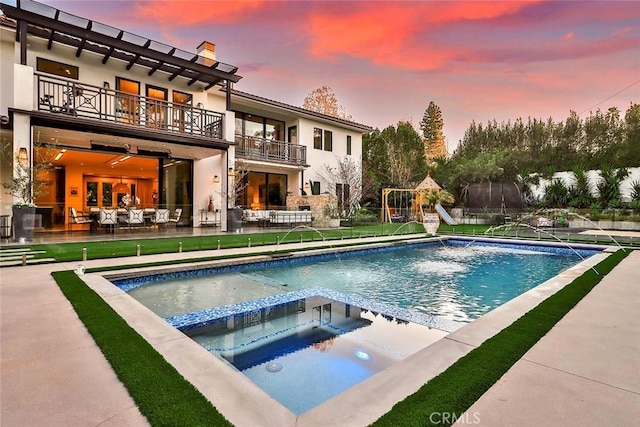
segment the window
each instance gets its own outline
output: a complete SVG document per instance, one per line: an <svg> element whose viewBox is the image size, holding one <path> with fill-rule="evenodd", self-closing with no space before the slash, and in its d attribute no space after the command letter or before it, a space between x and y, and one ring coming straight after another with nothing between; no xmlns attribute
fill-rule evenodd
<svg viewBox="0 0 640 427"><path fill-rule="evenodd" d="M140 83L135 81L129 80L124 78L116 77L116 89L120 91L117 97L117 105L116 110L118 117L122 122L130 124L139 124L140 114L140 100L139 96L140 90Z"/></svg>
<svg viewBox="0 0 640 427"><path fill-rule="evenodd" d="M324 150L327 151L332 151L332 132L327 130L325 130L324 133Z"/></svg>
<svg viewBox="0 0 640 427"><path fill-rule="evenodd" d="M236 135L242 135L261 139L282 140L284 136L285 123L277 120L251 114L236 111Z"/></svg>
<svg viewBox="0 0 640 427"><path fill-rule="evenodd" d="M322 150L322 130L318 128L314 128L314 149Z"/></svg>
<svg viewBox="0 0 640 427"><path fill-rule="evenodd" d="M297 144L297 126L292 126L288 128L288 142L290 142L292 144Z"/></svg>
<svg viewBox="0 0 640 427"><path fill-rule="evenodd" d="M147 126L155 128L166 128L167 103L168 89L148 85L146 86L147 106Z"/></svg>
<svg viewBox="0 0 640 427"><path fill-rule="evenodd" d="M351 136L349 135L347 135L346 146L346 153L347 155L351 155L352 153L352 149L351 145L352 143Z"/></svg>
<svg viewBox="0 0 640 427"><path fill-rule="evenodd" d="M185 125L187 118L188 106L192 106L192 95L190 94L177 91L173 91L172 98L173 96L173 125L178 127L179 132L183 132L185 129Z"/></svg>
<svg viewBox="0 0 640 427"><path fill-rule="evenodd" d="M313 195L319 195L320 193L320 182L318 181L314 181L312 182L311 193Z"/></svg>
<svg viewBox="0 0 640 427"><path fill-rule="evenodd" d="M36 65L37 71L60 76L71 79L78 80L79 76L79 69L78 67L42 58L37 58L37 63Z"/></svg>
<svg viewBox="0 0 640 427"><path fill-rule="evenodd" d="M287 175L283 174L266 173L258 172L249 172L245 178L245 182L246 186L239 198L239 204L246 208L265 210L266 209L278 209L286 206L287 188Z"/></svg>
<svg viewBox="0 0 640 427"><path fill-rule="evenodd" d="M350 188L349 184L344 184L336 183L336 196L339 210L342 211L347 210L349 206Z"/></svg>

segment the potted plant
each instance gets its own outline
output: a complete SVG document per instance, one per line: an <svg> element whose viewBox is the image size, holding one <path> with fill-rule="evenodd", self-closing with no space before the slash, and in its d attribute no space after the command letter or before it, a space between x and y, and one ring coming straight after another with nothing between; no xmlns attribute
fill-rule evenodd
<svg viewBox="0 0 640 427"><path fill-rule="evenodd" d="M340 213L338 208L334 203L330 203L324 206L324 214L327 220L327 223L330 228L336 228L340 227Z"/></svg>
<svg viewBox="0 0 640 427"><path fill-rule="evenodd" d="M12 158L13 174L10 180L3 182L2 186L6 193L12 195L15 201L12 207L13 221L13 232L14 240L22 242L33 240L33 234L36 223L36 205L34 201L37 197L46 194L46 185L45 181L37 178L39 174L50 169L53 165L46 159L40 159L32 165L29 160L27 149L22 147L14 157L11 143L2 144L0 151L3 164L11 164L7 160Z"/></svg>

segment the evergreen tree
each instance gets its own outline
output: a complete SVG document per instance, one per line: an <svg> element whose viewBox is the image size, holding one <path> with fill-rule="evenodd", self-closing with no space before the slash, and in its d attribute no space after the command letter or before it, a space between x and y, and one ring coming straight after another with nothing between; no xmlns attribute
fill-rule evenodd
<svg viewBox="0 0 640 427"><path fill-rule="evenodd" d="M432 164L435 158L446 157L447 153L445 138L443 132L443 127L444 123L441 110L432 100L426 109L422 120L420 123L420 127L424 141L425 158L428 164Z"/></svg>

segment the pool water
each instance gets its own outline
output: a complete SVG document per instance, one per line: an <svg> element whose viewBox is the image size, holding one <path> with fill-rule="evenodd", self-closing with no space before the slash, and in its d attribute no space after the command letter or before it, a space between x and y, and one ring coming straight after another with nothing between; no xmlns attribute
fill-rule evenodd
<svg viewBox="0 0 640 427"><path fill-rule="evenodd" d="M576 264L596 251L517 245L471 244L454 240L435 244L411 244L249 264L112 280L140 302L184 332L231 367L239 371L294 413L299 415L436 341L463 324L479 317ZM447 322L458 326L446 327Z"/></svg>
<svg viewBox="0 0 640 427"><path fill-rule="evenodd" d="M460 322L470 322L563 271L581 260L581 256L570 250L542 251L492 245L439 245L415 246L371 253L363 252L339 253L328 259L300 259L284 263L278 262L243 267L235 271L188 278L156 281L129 291L130 295L161 316L166 317L249 300L292 290L315 287L321 287L357 295L381 302Z"/></svg>
<svg viewBox="0 0 640 427"><path fill-rule="evenodd" d="M386 317L337 301L317 296L272 308L242 313L218 321L203 327L186 331L189 336L216 356L224 360L240 371L257 385L294 413L301 414L353 386L443 337L446 333L423 326Z"/></svg>

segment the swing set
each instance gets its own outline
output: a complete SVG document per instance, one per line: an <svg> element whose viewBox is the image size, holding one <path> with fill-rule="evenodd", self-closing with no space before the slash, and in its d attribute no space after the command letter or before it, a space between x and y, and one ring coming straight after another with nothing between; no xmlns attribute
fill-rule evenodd
<svg viewBox="0 0 640 427"><path fill-rule="evenodd" d="M383 222L404 222L415 221L422 222L425 217L425 213L423 206L432 204L427 201L429 192L438 192L443 189L428 175L416 188L386 188L382 189ZM454 221L446 218L447 222L454 225ZM437 203L435 206L437 212L440 207ZM439 212L440 216L443 215Z"/></svg>
<svg viewBox="0 0 640 427"><path fill-rule="evenodd" d="M423 206L424 190L418 189L384 188L382 192L383 222L387 222L391 223L396 222L422 221L424 216Z"/></svg>

